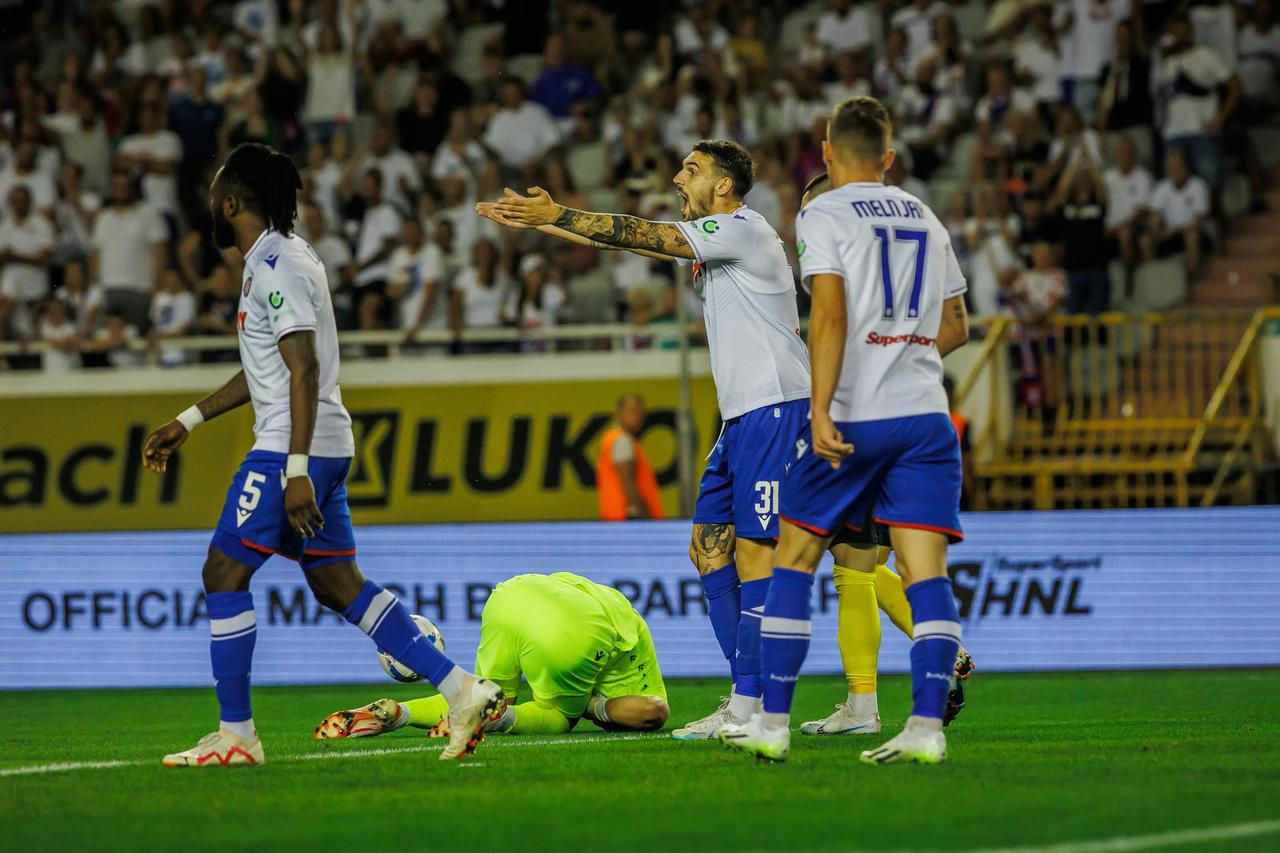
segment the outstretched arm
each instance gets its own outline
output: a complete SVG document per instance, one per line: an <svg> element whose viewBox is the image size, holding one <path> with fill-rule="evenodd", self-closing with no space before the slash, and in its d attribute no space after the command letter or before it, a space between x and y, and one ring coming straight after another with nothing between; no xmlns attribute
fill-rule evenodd
<svg viewBox="0 0 1280 853"><path fill-rule="evenodd" d="M197 425L239 407L249 401L250 397L243 369L220 388L150 434L144 443L141 461L144 467L156 473L164 472L169 458L184 442Z"/></svg>
<svg viewBox="0 0 1280 853"><path fill-rule="evenodd" d="M623 250L654 259L671 260L671 256L646 249L626 248L606 243L566 230L555 225L540 225L532 230L578 245L600 250L616 251ZM475 209L478 214L498 224L512 228L526 230L531 227L504 218L496 211L494 202L480 202L475 205Z"/></svg>
<svg viewBox="0 0 1280 853"><path fill-rule="evenodd" d="M527 198L511 194L495 203L496 212L503 218L517 224L531 227L554 225L566 231L616 248L633 249L645 249L668 258L696 259L693 248L675 223L651 221L628 215L590 212L567 208L554 202L546 191L534 186Z"/></svg>

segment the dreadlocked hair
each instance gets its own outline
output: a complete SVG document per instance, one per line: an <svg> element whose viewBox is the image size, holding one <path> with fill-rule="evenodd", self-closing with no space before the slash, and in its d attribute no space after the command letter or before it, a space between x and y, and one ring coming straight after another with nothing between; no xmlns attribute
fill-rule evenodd
<svg viewBox="0 0 1280 853"><path fill-rule="evenodd" d="M286 155L268 146L257 143L245 143L236 147L228 156L223 166L222 177L227 183L227 192L238 196L248 208L259 214L266 220L268 227L287 236L292 234L294 221L297 216L297 194L302 185L301 177L293 161Z"/></svg>

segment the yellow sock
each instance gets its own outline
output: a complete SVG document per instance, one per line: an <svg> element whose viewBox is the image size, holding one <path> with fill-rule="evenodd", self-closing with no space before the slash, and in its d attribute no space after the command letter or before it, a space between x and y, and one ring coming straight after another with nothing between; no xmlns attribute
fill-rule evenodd
<svg viewBox="0 0 1280 853"><path fill-rule="evenodd" d="M559 734L568 732L571 727L569 719L557 709L549 705L543 705L533 701L515 705L512 709L515 714L514 722L509 731L513 734Z"/></svg>
<svg viewBox="0 0 1280 853"><path fill-rule="evenodd" d="M913 637L913 624L910 605L905 595L901 577L884 565L877 565L874 575L875 596L879 606L896 626L908 637Z"/></svg>
<svg viewBox="0 0 1280 853"><path fill-rule="evenodd" d="M448 704L442 695L438 694L401 703L408 711L410 716L407 725L419 728L430 728L438 724L446 715L448 711Z"/></svg>
<svg viewBox="0 0 1280 853"><path fill-rule="evenodd" d="M834 581L838 596L838 618L837 639L849 691L853 695L875 694L877 685L877 669L881 632L879 613L876 604L876 578L872 574L848 569L837 565L834 569Z"/></svg>

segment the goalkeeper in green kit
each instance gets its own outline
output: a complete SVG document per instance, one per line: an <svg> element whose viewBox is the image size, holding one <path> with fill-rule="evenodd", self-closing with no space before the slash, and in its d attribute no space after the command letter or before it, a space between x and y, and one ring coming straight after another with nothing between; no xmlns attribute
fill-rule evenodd
<svg viewBox="0 0 1280 853"><path fill-rule="evenodd" d="M669 717L665 688L647 624L620 592L565 571L549 575L522 574L496 585L481 615L481 635L475 673L500 685L505 697L505 711L484 731L517 734L558 734L570 731L583 716L606 730L645 731L661 729ZM408 726L430 730L431 736L444 736L448 706L443 696L438 695L404 702L383 698L362 708L332 713L314 730L317 739L373 736ZM531 700L516 704L522 675L532 694Z"/></svg>

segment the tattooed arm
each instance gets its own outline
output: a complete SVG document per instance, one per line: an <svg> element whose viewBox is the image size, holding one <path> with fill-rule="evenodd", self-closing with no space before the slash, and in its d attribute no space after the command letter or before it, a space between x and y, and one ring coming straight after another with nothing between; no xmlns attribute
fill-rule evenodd
<svg viewBox="0 0 1280 853"><path fill-rule="evenodd" d="M539 225L534 229L541 233L576 244L599 250L620 251L630 251L635 254L659 260L672 260L671 256L646 249L628 248L609 244L578 234L566 230L555 225ZM475 205L475 209L478 214L500 225L518 229L528 229L532 226L523 225L503 218L497 211L493 202L480 202Z"/></svg>
<svg viewBox="0 0 1280 853"><path fill-rule="evenodd" d="M497 214L515 224L530 227L549 225L611 247L625 249L641 249L669 258L695 259L695 255L692 247L675 223L651 221L629 215L588 212L567 208L555 203L545 190L534 186L527 198L511 194L495 203L494 207Z"/></svg>

